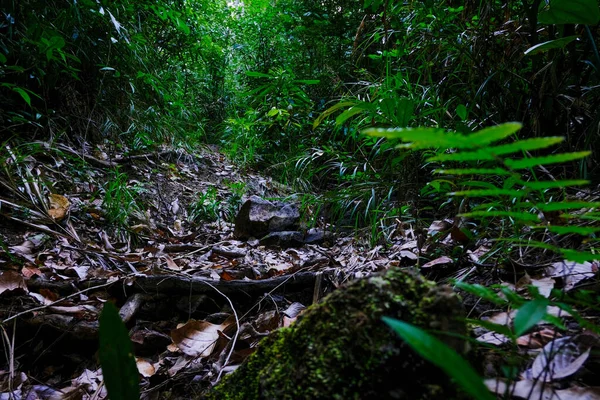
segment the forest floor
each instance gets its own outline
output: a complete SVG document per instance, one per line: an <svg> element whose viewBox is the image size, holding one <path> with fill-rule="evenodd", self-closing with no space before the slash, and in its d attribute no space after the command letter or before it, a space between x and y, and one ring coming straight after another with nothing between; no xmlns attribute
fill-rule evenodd
<svg viewBox="0 0 600 400"><path fill-rule="evenodd" d="M261 245L258 239L238 240L233 236L235 212L250 195L290 202L300 201L290 189L258 173L241 172L213 147L194 153L171 149L130 157L118 154L109 159L102 147L87 152L60 144L51 149L40 143L36 150L18 154L16 148L0 179L0 268L0 298L5 370L0 371L1 398L13 398L100 399L106 396L97 358L98 317L105 301L115 302L130 332L142 381L143 398L165 398L165 393L202 392L235 368L254 350L260 339L279 327L291 325L302 310L342 284L394 266L419 268L423 274L439 282L453 277L488 286L501 283L525 295L528 284L549 295L552 288L571 289L596 277L597 263L570 264L554 259L531 262L522 251L510 268L501 269L482 261L492 247L491 241L468 242L451 218L431 222L424 228L399 219L386 244L372 245L361 231L344 231L321 219L317 228L334 233L323 242L286 248ZM578 338L583 330L558 309L548 309L548 314L567 322L561 334L552 324L542 323L517 339L523 366L538 358L543 347L561 338ZM466 294L465 307L469 318L489 317L487 321L510 326L516 311L490 305ZM589 350L578 348L556 368L556 380L576 374L588 360ZM511 341L499 333L477 328L472 337L490 346L506 346ZM543 360L519 371L523 377L549 365ZM491 370L499 365L491 352L487 364ZM539 390L530 385L516 390Z"/></svg>

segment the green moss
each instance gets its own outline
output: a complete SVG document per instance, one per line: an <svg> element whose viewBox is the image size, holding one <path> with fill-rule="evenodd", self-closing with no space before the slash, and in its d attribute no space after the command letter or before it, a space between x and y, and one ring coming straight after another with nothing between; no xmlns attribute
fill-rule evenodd
<svg viewBox="0 0 600 400"><path fill-rule="evenodd" d="M423 399L452 398L454 393L448 380L442 372L421 359L392 333L381 321L382 315L395 317L428 329L432 326L464 335L466 326L457 318L461 316L460 301L451 291L440 288L416 274L393 268L385 274L356 282L326 297L321 304L312 306L294 326L279 330L261 342L258 350L236 372L225 378L209 397L216 399L379 399L392 398ZM460 351L462 344L459 340L441 337Z"/></svg>

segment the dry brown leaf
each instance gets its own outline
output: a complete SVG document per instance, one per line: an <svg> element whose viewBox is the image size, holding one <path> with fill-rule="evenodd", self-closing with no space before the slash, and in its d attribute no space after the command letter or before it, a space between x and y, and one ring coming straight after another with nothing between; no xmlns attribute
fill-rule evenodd
<svg viewBox="0 0 600 400"><path fill-rule="evenodd" d="M153 376L156 372L154 365L145 359L138 357L136 357L136 365L139 372L142 376L147 378Z"/></svg>
<svg viewBox="0 0 600 400"><path fill-rule="evenodd" d="M168 269L170 269L176 271L181 271L182 269L170 256L166 255L164 255L163 258L165 261Z"/></svg>
<svg viewBox="0 0 600 400"><path fill-rule="evenodd" d="M270 332L278 328L280 321L280 316L278 312L274 310L263 313L261 313L257 318L254 325L257 331L261 333Z"/></svg>
<svg viewBox="0 0 600 400"><path fill-rule="evenodd" d="M29 263L23 266L21 272L24 278L28 279L34 276L43 277L43 274L38 267Z"/></svg>
<svg viewBox="0 0 600 400"><path fill-rule="evenodd" d="M526 347L532 349L542 348L545 345L554 339L562 337L560 333L551 329L546 328L542 329L542 330L530 333L522 336L517 339L517 343L519 346Z"/></svg>
<svg viewBox="0 0 600 400"><path fill-rule="evenodd" d="M440 265L444 265L453 263L452 259L446 256L442 256L438 258L428 262L425 264L420 267L422 268L429 268Z"/></svg>
<svg viewBox="0 0 600 400"><path fill-rule="evenodd" d="M49 204L49 208L48 213L53 220L57 221L61 221L66 216L68 212L70 207L70 203L68 199L62 195L56 194L49 194L48 199Z"/></svg>
<svg viewBox="0 0 600 400"><path fill-rule="evenodd" d="M468 250L467 253L470 259L474 262L479 263L481 258L487 254L490 250L491 248L492 247L487 244L485 244L480 246L475 250L474 251Z"/></svg>
<svg viewBox="0 0 600 400"><path fill-rule="evenodd" d="M22 275L14 271L5 271L0 274L0 294L9 291L18 290L22 290L26 293L29 292Z"/></svg>
<svg viewBox="0 0 600 400"><path fill-rule="evenodd" d="M206 357L210 356L219 337L219 331L222 331L230 325L236 322L229 318L220 325L210 323L206 321L191 320L182 326L171 331L171 337L173 341L184 354L194 357Z"/></svg>
<svg viewBox="0 0 600 400"><path fill-rule="evenodd" d="M35 264L35 258L33 252L35 246L33 242L29 240L27 240L20 245L10 246L9 249L13 254L20 256L32 263Z"/></svg>

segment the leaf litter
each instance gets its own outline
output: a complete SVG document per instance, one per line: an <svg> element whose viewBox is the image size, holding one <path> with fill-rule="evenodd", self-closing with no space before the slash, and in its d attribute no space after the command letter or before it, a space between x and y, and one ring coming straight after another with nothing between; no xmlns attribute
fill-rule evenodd
<svg viewBox="0 0 600 400"><path fill-rule="evenodd" d="M363 277L392 266L416 266L430 278L443 282L456 277L486 284L499 283L487 275L493 262L494 243L487 239L471 245L454 218L439 219L423 229L399 221L394 240L384 245L371 246L362 237L338 234L332 243L287 249L260 245L258 240L239 241L233 235L233 217L244 199L251 195L285 199L293 194L288 188L258 174L242 173L212 148L195 155L167 148L158 155L130 160L119 154L115 159L127 169L129 178L119 189L134 196L136 205L122 204L128 211L124 229L115 224L119 209L107 202L109 172L92 166L82 171L48 168L32 156L26 161L38 169L23 169L22 186L5 191L0 197L4 217L0 222L0 237L7 245L0 250L0 299L7 304L19 298L19 305L3 309L2 322L19 321L17 335L26 334L35 345L28 351L11 349L24 359L10 374L3 372L1 382L23 396L60 399L79 393L99 399L107 397L96 362L79 354L96 340L98 314L107 300L120 305L135 348L142 384L148 394L160 390L163 381L192 381L210 387L225 373L233 371L254 351L261 338L282 327L290 326L312 302L349 280ZM521 370L521 380L509 382L493 378L486 382L492 391L518 398L599 398L599 388L579 386L574 381L565 389L565 382L577 377L591 357L596 346L595 337L587 332L561 332L543 318L516 340L522 355L532 358L528 367ZM531 285L543 296L549 297L553 289L571 291L597 276L597 262L570 263L558 260L541 269L531 268L525 252L513 260L525 271L519 279L503 283L527 298ZM512 328L517 310L486 309L466 296L464 304L479 316L488 314L488 322ZM511 340L499 332L480 330L477 340L501 349ZM306 296L290 286L302 276L319 290ZM547 308L547 315L569 324L570 313L553 306ZM68 166L66 145L62 154L53 155L55 161ZM69 341L80 345L66 347L57 340L65 331ZM48 326L51 332L35 333L39 326ZM319 221L324 229L336 229L325 221Z"/></svg>

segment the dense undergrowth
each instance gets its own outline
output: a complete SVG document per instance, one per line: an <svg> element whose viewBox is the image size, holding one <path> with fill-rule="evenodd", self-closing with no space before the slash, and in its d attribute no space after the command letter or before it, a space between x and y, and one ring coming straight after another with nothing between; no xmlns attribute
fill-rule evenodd
<svg viewBox="0 0 600 400"><path fill-rule="evenodd" d="M114 158L164 150L169 146L182 147L192 153L200 146L215 145L243 169L265 171L297 192L309 226L327 220L339 227L349 227L374 244L387 244L400 222L413 224L418 232L439 216L452 218L452 237L467 251L482 239L496 239L484 263L506 266L523 245L536 250L528 257L583 262L596 260L598 223L597 202L573 199L577 187L600 182L598 128L600 121L598 26L600 11L596 1L424 1L341 0L157 1L121 0L110 2L85 0L75 2L25 0L6 2L0 10L0 154L5 173L1 184L19 191L14 177L35 179L27 164L27 156L60 152L81 172L90 161L77 153L92 155L93 162L108 163ZM129 185L126 173L113 166L110 183L94 192L104 205L111 223L126 232L130 215L145 209L136 195L144 186ZM572 308L573 304L597 311L590 293L574 299L558 291L548 298L535 293L498 298L489 288L459 283L461 288L496 303L522 309L556 305L596 331ZM231 219L245 194L243 185L231 183L232 197L221 203L215 190L202 193L189 211L190 221ZM48 212L45 195L61 191L49 183L26 193L25 200L36 204L39 212ZM514 340L547 314L536 312L517 332L486 324Z"/></svg>

